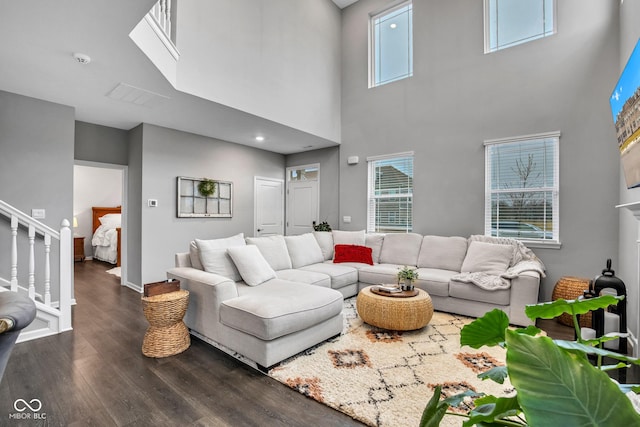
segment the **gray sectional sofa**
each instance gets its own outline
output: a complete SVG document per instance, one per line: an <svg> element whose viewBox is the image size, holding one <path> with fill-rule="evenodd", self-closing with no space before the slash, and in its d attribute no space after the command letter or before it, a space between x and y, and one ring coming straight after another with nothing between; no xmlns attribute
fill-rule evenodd
<svg viewBox="0 0 640 427"><path fill-rule="evenodd" d="M528 325L532 323L524 314L524 305L537 303L540 280L545 268L530 250L517 241L483 236L459 237L425 236L413 233L393 234L367 234L363 231L311 232L300 236L275 236L246 238L241 234L223 239L191 241L189 252L175 254L175 267L167 271L167 278L181 281L182 288L190 291L190 300L185 322L193 334L207 341L237 353L255 362L260 369L265 369L316 344L341 333L343 325L342 313L343 299L356 295L363 287L384 283L395 283L398 270L405 265L415 267L420 275L414 285L430 293L435 310L477 317L494 308L504 310L515 325ZM349 259L350 253L342 250L351 248L359 250L357 258Z"/></svg>

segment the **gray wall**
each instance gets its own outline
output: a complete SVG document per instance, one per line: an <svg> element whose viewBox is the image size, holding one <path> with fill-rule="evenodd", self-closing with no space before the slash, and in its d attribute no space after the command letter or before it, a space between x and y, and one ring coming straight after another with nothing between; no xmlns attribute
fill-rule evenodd
<svg viewBox="0 0 640 427"><path fill-rule="evenodd" d="M72 222L73 212L73 194L74 108L11 93L0 91L0 184L0 199L30 215L33 208L41 208L46 210L46 218L40 221L58 231L64 218ZM0 259L9 259L9 232L3 226L0 230L0 241L8 243L0 245ZM52 246L52 261L51 272L53 278L58 274L57 262L58 250ZM18 244L22 262L28 258L28 243L21 239ZM27 265L23 264L18 266L20 283L26 286ZM0 266L0 277L9 278L9 264L2 262ZM38 263L36 273L37 284L43 280L42 266ZM52 300L57 299L57 295L52 293ZM37 254L44 254L37 248Z"/></svg>
<svg viewBox="0 0 640 427"><path fill-rule="evenodd" d="M248 236L253 236L254 205L253 201L255 176L284 179L285 163L284 156L244 146L143 123L140 139L140 127L136 128L136 135L132 140L129 161L129 232L129 281L137 285L165 279L167 269L173 267L175 251L187 251L189 242L195 238L203 239L225 237L241 232ZM233 182L233 218L178 218L176 214L177 176L196 177L206 177ZM158 207L152 208L147 207L147 199L158 199Z"/></svg>
<svg viewBox="0 0 640 427"><path fill-rule="evenodd" d="M89 161L122 165L128 165L128 131L79 121L75 121L75 151L74 155L76 160Z"/></svg>
<svg viewBox="0 0 640 427"><path fill-rule="evenodd" d="M619 177L615 135L607 101L617 78L618 50L618 2L567 0L558 2L558 33L550 37L487 55L483 53L483 3L458 0L442 2L414 2L414 77L372 89L367 89L367 15L391 3L383 0L361 0L343 11L342 142L340 158L340 217L350 214L353 223L340 226L344 229L366 228L367 163L349 167L346 163L347 156L358 155L362 160L368 156L413 150L415 154L414 231L422 234L459 235L482 234L484 215L484 140L558 130L562 132L560 143L560 229L561 249L535 249L549 270L542 286L541 301L550 299L553 286L562 275L593 277L602 270L606 258L617 259L618 216L615 210Z"/></svg>
<svg viewBox="0 0 640 427"><path fill-rule="evenodd" d="M192 0L187 2L177 2L177 46L181 54L177 72L177 89L334 141L340 140L340 10L330 0L255 0L233 1Z"/></svg>
<svg viewBox="0 0 640 427"><path fill-rule="evenodd" d="M620 209L619 256L619 268L616 273L626 284L628 295L627 306L628 328L637 339L640 334L638 325L639 317L639 300L640 296L638 270L639 255L638 250L638 221L628 209ZM640 37L640 28L638 24L640 17L640 3L636 1L626 1L620 7L620 56L618 72L622 72L628 58ZM620 173L619 195L621 204L640 202L640 188L627 189L623 174Z"/></svg>
<svg viewBox="0 0 640 427"><path fill-rule="evenodd" d="M339 197L338 197L340 185L340 150L338 146L328 148L310 151L289 155L286 158L286 167L291 167L319 163L320 165L320 181L319 186L320 210L319 215L320 222L326 221L335 229L339 229Z"/></svg>

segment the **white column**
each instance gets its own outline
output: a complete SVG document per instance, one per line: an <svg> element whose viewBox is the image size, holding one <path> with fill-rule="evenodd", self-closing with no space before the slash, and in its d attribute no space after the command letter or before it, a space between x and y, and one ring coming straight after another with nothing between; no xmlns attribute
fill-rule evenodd
<svg viewBox="0 0 640 427"><path fill-rule="evenodd" d="M60 328L59 332L70 330L72 329L71 304L72 266L72 238L69 221L65 219L62 222L60 232L60 274L59 295L60 304L59 308L61 313L60 324Z"/></svg>

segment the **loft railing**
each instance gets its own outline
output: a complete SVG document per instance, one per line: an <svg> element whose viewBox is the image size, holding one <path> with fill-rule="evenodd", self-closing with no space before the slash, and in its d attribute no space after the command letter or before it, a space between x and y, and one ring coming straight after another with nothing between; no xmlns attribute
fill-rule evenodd
<svg viewBox="0 0 640 427"><path fill-rule="evenodd" d="M10 235L9 280L0 278L0 285L7 287L13 292L26 292L31 299L35 301L37 306L44 305L43 311L57 318L56 333L72 329L71 315L72 249L70 224L68 220L63 219L59 232L1 200L0 201L0 214L8 219ZM54 252L58 266L57 274L53 276L51 272L52 260L52 248L58 250ZM24 251L19 251L23 244L27 245L26 256ZM24 263L28 271L21 274ZM40 281L37 272L42 272L42 277ZM57 301L52 301L52 294L57 297ZM26 275L26 284L23 282Z"/></svg>
<svg viewBox="0 0 640 427"><path fill-rule="evenodd" d="M154 20L159 27L164 33L165 36L175 45L175 35L172 31L172 0L159 0L152 8L149 14Z"/></svg>

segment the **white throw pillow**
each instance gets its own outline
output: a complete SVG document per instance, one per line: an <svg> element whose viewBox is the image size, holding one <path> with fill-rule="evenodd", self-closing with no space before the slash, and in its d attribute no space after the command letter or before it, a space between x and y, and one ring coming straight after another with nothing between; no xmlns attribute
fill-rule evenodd
<svg viewBox="0 0 640 427"><path fill-rule="evenodd" d="M204 240L196 239L196 245L198 249L200 260L205 271L221 275L229 278L235 281L241 280L241 276L232 260L225 250L229 247L243 246L246 245L243 234L239 234L228 238L220 239Z"/></svg>
<svg viewBox="0 0 640 427"><path fill-rule="evenodd" d="M191 241L189 247L189 253L191 264L192 267L200 270L204 270L204 268L201 262L199 253L196 242L195 241Z"/></svg>
<svg viewBox="0 0 640 427"><path fill-rule="evenodd" d="M273 270L278 271L292 268L292 264L283 235L273 235L275 236L255 237L247 237L246 242L250 245L255 245L260 251L265 260L267 261Z"/></svg>
<svg viewBox="0 0 640 427"><path fill-rule="evenodd" d="M350 231L332 230L333 240L333 246L340 244L352 245L365 246L365 230L355 231Z"/></svg>
<svg viewBox="0 0 640 427"><path fill-rule="evenodd" d="M284 236L292 263L293 268L299 268L310 264L323 263L324 259L321 249L316 239L311 232L296 236Z"/></svg>
<svg viewBox="0 0 640 427"><path fill-rule="evenodd" d="M253 245L241 246L231 247L227 249L228 254L230 255L245 283L250 286L257 286L271 279L276 278L276 274L262 254L257 246Z"/></svg>
<svg viewBox="0 0 640 427"><path fill-rule="evenodd" d="M365 236L365 246L372 248L372 259L374 263L380 263L380 255L385 235L381 233L367 233Z"/></svg>
<svg viewBox="0 0 640 427"><path fill-rule="evenodd" d="M333 259L334 251L333 235L332 232L326 231L314 231L313 234L317 241L320 247L323 254L324 260L329 260Z"/></svg>
<svg viewBox="0 0 640 427"><path fill-rule="evenodd" d="M467 253L461 267L461 272L465 273L470 272L482 272L495 275L498 275L505 272L508 267L513 254L513 246L481 242L477 241L472 241L468 248Z"/></svg>

